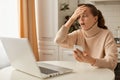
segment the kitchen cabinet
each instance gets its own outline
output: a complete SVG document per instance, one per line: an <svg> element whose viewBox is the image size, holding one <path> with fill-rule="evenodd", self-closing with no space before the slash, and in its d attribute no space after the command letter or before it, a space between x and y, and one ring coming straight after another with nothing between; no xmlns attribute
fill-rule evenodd
<svg viewBox="0 0 120 80"><path fill-rule="evenodd" d="M59 47L59 52L60 60L65 61L76 61L73 55L73 49L70 49Z"/></svg>
<svg viewBox="0 0 120 80"><path fill-rule="evenodd" d="M116 46L118 47L118 63L114 71L115 73L115 80L120 80L120 46ZM118 43L118 45L119 45L119 44Z"/></svg>
<svg viewBox="0 0 120 80"><path fill-rule="evenodd" d="M42 61L49 60L47 61L59 60L58 49L58 47L54 45L51 45L47 44L47 45L40 44L41 46L39 48L39 53L40 55L39 56L41 61Z"/></svg>
<svg viewBox="0 0 120 80"><path fill-rule="evenodd" d="M58 1L56 0L35 0L35 7L36 19L37 33L38 41L38 45L40 60L59 60L58 53L59 55L58 50L58 46L54 44L54 38L58 30Z"/></svg>
<svg viewBox="0 0 120 80"><path fill-rule="evenodd" d="M120 63L118 63L117 66L114 71L115 73L115 80L120 80Z"/></svg>

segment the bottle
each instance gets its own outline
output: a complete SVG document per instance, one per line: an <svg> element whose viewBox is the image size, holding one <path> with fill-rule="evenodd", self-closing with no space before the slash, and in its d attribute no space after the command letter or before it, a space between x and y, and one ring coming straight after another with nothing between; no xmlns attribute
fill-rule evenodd
<svg viewBox="0 0 120 80"><path fill-rule="evenodd" d="M120 26L118 26L117 31L117 36L118 40L117 43L120 43Z"/></svg>

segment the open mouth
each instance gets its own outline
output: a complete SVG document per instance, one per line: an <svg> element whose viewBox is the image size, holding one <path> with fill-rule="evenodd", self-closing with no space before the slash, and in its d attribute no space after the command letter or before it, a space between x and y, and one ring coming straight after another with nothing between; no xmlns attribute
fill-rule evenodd
<svg viewBox="0 0 120 80"><path fill-rule="evenodd" d="M81 23L81 25L85 25L85 23Z"/></svg>

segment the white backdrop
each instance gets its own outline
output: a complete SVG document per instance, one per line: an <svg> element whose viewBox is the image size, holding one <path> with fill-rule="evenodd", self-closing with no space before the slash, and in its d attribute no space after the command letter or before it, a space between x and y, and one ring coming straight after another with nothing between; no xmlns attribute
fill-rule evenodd
<svg viewBox="0 0 120 80"><path fill-rule="evenodd" d="M18 0L0 0L0 37L19 37L19 33L18 20L18 10L19 12L18 5ZM0 68L7 66L10 64L6 54L3 47L2 46L1 41L0 43Z"/></svg>

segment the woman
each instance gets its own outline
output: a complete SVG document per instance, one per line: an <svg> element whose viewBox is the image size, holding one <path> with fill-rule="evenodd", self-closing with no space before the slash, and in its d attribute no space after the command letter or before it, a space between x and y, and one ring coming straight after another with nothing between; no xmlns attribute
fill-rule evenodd
<svg viewBox="0 0 120 80"><path fill-rule="evenodd" d="M75 59L79 61L79 62L83 62L91 64L93 66L104 68L108 68L112 70L114 70L117 64L117 53L118 55L116 44L115 42L112 34L105 25L105 22L101 12L98 10L97 9L94 5L90 4L80 4L78 8L75 11L71 17L61 28L57 33L55 40L56 43L63 47L69 48L73 48L75 44L83 47L84 51L77 50L79 49L74 50L74 55ZM71 32L73 33L68 33L68 31L70 27L74 22L77 18L81 28L81 29Z"/></svg>

